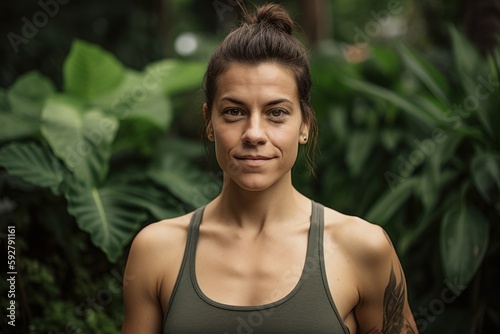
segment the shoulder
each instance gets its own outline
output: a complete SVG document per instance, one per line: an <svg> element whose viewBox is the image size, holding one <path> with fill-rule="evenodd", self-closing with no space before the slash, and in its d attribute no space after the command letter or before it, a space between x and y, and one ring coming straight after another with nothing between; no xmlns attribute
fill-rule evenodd
<svg viewBox="0 0 500 334"><path fill-rule="evenodd" d="M137 275L147 273L149 274L140 276L149 281L151 287L157 287L161 280L173 280L177 273L174 269L180 266L184 252L186 242L189 228L189 224L192 213L190 213L176 218L164 220L149 224L140 230L133 240L129 253L127 261L127 271L132 275ZM165 272L165 268L172 269Z"/></svg>
<svg viewBox="0 0 500 334"><path fill-rule="evenodd" d="M134 238L131 246L128 260L138 260L154 270L156 264L171 260L177 260L179 256L183 255L187 238L190 222L193 212L177 217L163 220L149 224L140 230Z"/></svg>
<svg viewBox="0 0 500 334"><path fill-rule="evenodd" d="M183 257L189 226L191 213L177 218L165 220L150 224L143 228L134 238L128 256L124 276L127 281L123 283L123 294L125 310L122 331L129 333L141 331L150 333L157 332L161 329L162 317L166 310L170 297Z"/></svg>
<svg viewBox="0 0 500 334"><path fill-rule="evenodd" d="M384 262L389 262L394 254L394 249L389 237L385 231L381 226L374 224L355 216L346 215L325 207L325 239L343 251L356 263L365 266L373 266L379 265Z"/></svg>
<svg viewBox="0 0 500 334"><path fill-rule="evenodd" d="M140 249L145 248L152 249L165 247L165 246L177 243L187 236L190 219L193 213L191 213L175 218L162 220L154 223L149 224L142 228L135 237L132 243L132 247Z"/></svg>

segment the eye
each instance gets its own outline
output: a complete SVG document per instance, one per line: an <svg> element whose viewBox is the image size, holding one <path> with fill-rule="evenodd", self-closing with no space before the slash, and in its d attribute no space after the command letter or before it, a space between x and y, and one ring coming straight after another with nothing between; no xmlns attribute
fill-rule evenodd
<svg viewBox="0 0 500 334"><path fill-rule="evenodd" d="M271 110L267 113L272 117L275 118L281 118L288 114L289 113L285 110L280 108L276 108Z"/></svg>
<svg viewBox="0 0 500 334"><path fill-rule="evenodd" d="M225 109L223 113L231 117L236 117L243 116L243 112L239 109L235 108L227 108L229 109Z"/></svg>

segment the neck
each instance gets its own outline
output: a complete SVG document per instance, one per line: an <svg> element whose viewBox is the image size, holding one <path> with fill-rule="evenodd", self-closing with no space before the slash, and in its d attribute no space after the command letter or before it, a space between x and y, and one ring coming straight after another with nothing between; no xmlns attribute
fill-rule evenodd
<svg viewBox="0 0 500 334"><path fill-rule="evenodd" d="M214 216L219 218L217 220L226 222L230 224L235 224L243 228L250 228L260 230L264 229L267 225L272 224L289 221L304 214L308 215L310 211L310 200L301 194L293 187L290 174L265 190L257 191L245 190L229 178L225 178L221 193L210 205Z"/></svg>

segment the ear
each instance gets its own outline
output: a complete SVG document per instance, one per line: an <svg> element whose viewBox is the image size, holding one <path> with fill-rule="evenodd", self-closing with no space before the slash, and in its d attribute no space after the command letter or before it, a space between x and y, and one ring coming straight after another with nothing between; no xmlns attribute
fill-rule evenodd
<svg viewBox="0 0 500 334"><path fill-rule="evenodd" d="M207 137L210 141L214 141L215 140L214 133L213 129L210 115L207 104L205 103L204 103L202 108L203 110L203 115L205 123L205 131L207 135Z"/></svg>
<svg viewBox="0 0 500 334"><path fill-rule="evenodd" d="M305 144L308 142L309 138L309 124L305 123L302 123L299 135L299 143L301 144Z"/></svg>

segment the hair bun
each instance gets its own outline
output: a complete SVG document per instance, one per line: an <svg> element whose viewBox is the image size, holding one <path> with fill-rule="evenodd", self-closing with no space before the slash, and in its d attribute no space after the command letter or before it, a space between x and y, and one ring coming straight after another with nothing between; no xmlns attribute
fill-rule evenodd
<svg viewBox="0 0 500 334"><path fill-rule="evenodd" d="M265 4L265 5L257 7L255 14L246 14L246 22L250 24L262 24L262 23L270 25L277 29L286 33L292 35L294 27L293 21L286 10L282 6L278 4Z"/></svg>

